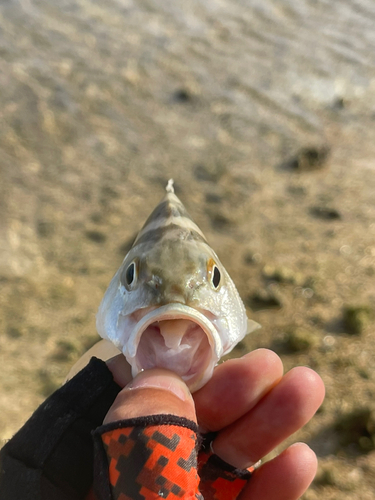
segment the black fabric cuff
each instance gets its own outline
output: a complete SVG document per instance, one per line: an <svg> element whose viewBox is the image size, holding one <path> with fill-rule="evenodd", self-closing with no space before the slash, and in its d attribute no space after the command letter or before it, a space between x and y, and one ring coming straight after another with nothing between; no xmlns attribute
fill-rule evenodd
<svg viewBox="0 0 375 500"><path fill-rule="evenodd" d="M91 432L101 425L105 416L121 388L114 382L112 374L103 361L93 357L85 368L47 399L0 452L1 465L0 476L0 499L5 500L48 500L76 500L85 496L92 484L93 476L92 468L93 458L93 447Z"/></svg>
<svg viewBox="0 0 375 500"><path fill-rule="evenodd" d="M232 474L240 479L248 480L251 476L251 472L247 469L240 469L235 467L223 460L217 455L211 451L211 444L214 440L218 433L216 432L211 432L204 435L202 439L201 447L201 451L209 456L206 466L207 470L212 469L220 470ZM205 470L202 472L206 474Z"/></svg>
<svg viewBox="0 0 375 500"><path fill-rule="evenodd" d="M188 428L196 434L198 433L198 427L195 422L184 417L180 417L172 414L156 414L154 415L150 415L121 420L108 423L100 426L92 432L94 439L104 433L111 430L130 427L143 427L163 425L175 425Z"/></svg>

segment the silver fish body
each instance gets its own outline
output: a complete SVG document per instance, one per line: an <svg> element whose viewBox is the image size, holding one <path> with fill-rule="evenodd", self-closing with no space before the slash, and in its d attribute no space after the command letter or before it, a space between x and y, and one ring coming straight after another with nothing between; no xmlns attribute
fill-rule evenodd
<svg viewBox="0 0 375 500"><path fill-rule="evenodd" d="M215 366L223 355L227 353L249 332L259 327L257 323L248 320L244 306L234 284L216 254L208 244L202 232L192 220L181 202L174 193L172 180L167 185L167 194L150 215L120 267L111 281L100 305L97 317L97 329L100 336L111 341L126 357L132 368L133 377L141 370L156 367L163 367L176 372L184 379L192 392L203 386L210 378Z"/></svg>

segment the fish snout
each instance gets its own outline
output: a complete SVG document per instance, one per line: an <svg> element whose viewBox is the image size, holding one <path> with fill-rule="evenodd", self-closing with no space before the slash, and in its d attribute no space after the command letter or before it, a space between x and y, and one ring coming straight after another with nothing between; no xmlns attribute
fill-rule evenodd
<svg viewBox="0 0 375 500"><path fill-rule="evenodd" d="M176 288L172 288L165 291L161 298L161 304L166 305L170 303L175 303L186 304L187 302L187 298L183 291Z"/></svg>
<svg viewBox="0 0 375 500"><path fill-rule="evenodd" d="M174 283L170 285L166 291L168 295L173 296L179 296L184 297L184 301L185 303L186 289L182 286L178 284Z"/></svg>
<svg viewBox="0 0 375 500"><path fill-rule="evenodd" d="M157 299L158 304L165 305L171 303L177 303L186 304L188 299L188 295L187 291L185 287L177 283L167 283L163 280L157 276L153 276L148 282L147 280L147 285L151 288Z"/></svg>

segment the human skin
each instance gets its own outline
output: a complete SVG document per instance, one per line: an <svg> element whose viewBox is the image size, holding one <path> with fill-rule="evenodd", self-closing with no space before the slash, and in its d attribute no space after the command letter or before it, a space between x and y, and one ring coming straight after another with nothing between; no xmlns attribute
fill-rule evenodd
<svg viewBox="0 0 375 500"><path fill-rule="evenodd" d="M284 375L281 359L273 352L265 349L258 349L238 359L232 359L218 366L209 382L192 396L183 381L176 375L166 370L154 369L142 372L133 381L125 358L121 355L111 359L107 363L117 383L123 388L106 416L104 423L135 417L163 413L175 414L198 422L202 430L218 432L213 444L214 452L228 463L239 468L245 468L255 463L307 423L315 413L324 399L324 384L317 373L306 367L294 368ZM309 486L316 473L317 461L315 454L305 443L295 443L275 458L257 468L238 500L297 500Z"/></svg>

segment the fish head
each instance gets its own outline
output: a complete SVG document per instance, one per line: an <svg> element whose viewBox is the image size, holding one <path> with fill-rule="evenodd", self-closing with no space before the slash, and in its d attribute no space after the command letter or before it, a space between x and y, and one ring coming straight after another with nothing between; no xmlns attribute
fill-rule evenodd
<svg viewBox="0 0 375 500"><path fill-rule="evenodd" d="M163 367L174 371L184 379L192 392L203 386L210 378L215 366L223 355L231 350L247 333L247 318L245 308L233 282L219 259L174 193L168 193L148 219L111 282L101 303L97 317L97 328L100 335L112 341L124 354L131 365L133 377L141 370L157 367Z"/></svg>

